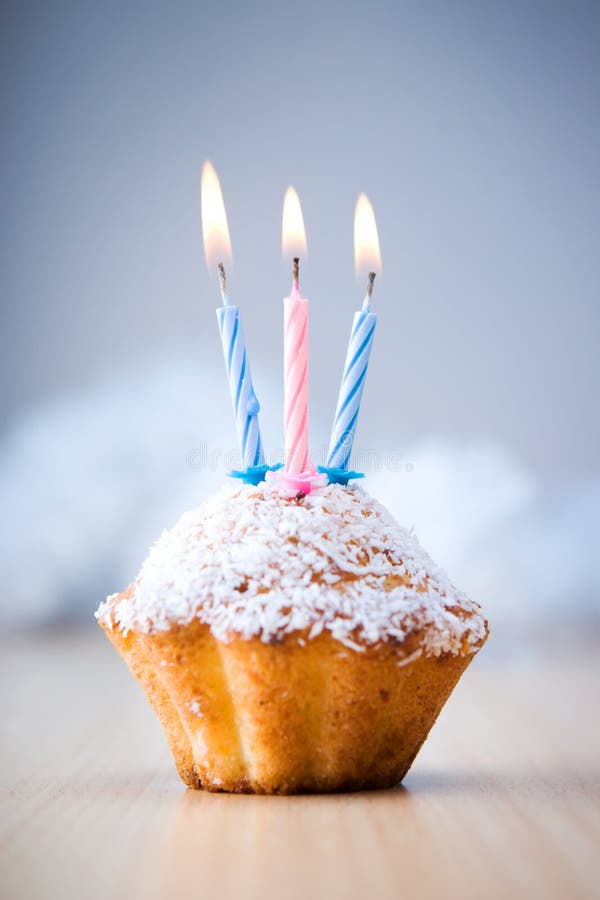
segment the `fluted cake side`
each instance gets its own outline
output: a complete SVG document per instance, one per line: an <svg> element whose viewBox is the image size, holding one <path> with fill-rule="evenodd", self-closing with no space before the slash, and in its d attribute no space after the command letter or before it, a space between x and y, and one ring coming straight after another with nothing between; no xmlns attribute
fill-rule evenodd
<svg viewBox="0 0 600 900"><path fill-rule="evenodd" d="M346 648L326 633L302 645L292 636L276 644L266 644L259 639L235 639L226 644L215 639L206 625L198 623L153 635L124 635L119 630L106 632L141 683L164 728L180 776L189 787L235 792L276 793L317 792L393 786L403 779L441 709L473 655L449 654L431 658L392 644L364 649L363 654Z"/></svg>

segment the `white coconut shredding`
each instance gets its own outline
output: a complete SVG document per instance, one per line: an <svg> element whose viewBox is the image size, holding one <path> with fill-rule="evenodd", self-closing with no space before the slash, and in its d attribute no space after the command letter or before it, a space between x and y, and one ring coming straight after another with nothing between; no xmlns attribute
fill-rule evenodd
<svg viewBox="0 0 600 900"><path fill-rule="evenodd" d="M443 571L434 564L412 533L398 525L386 509L360 488L331 485L292 499L282 495L274 485L243 485L225 487L201 506L184 514L172 530L166 531L152 547L129 596L111 595L100 607L96 615L108 627L147 633L168 630L174 625L186 625L196 618L208 625L216 639L226 642L236 636L273 641L293 632L302 632L298 639L312 639L325 630L352 650L390 639L401 642L412 632L422 632L421 647L426 654L456 653L470 646L474 651L485 637L485 624L478 605L455 589Z"/></svg>

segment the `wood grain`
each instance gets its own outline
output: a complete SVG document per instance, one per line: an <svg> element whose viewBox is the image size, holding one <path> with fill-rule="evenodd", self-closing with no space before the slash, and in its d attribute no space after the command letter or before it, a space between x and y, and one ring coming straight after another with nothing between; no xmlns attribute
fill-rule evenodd
<svg viewBox="0 0 600 900"><path fill-rule="evenodd" d="M162 733L133 679L101 634L87 632L14 639L2 647L2 853L0 893L4 900L94 898L304 898L588 898L600 896L600 730L597 717L600 665L596 646L580 657L548 654L526 663L476 659L448 704L403 786L391 791L332 796L270 797L215 795L185 791L176 776Z"/></svg>

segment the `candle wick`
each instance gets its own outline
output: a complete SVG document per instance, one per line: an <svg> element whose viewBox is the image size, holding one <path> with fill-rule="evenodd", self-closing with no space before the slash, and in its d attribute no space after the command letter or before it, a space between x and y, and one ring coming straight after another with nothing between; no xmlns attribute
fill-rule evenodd
<svg viewBox="0 0 600 900"><path fill-rule="evenodd" d="M293 257L293 284L297 289L299 285L299 257Z"/></svg>
<svg viewBox="0 0 600 900"><path fill-rule="evenodd" d="M365 298L363 304L363 311L367 311L370 306L370 301L372 296L373 290L374 281L377 273L370 272L368 276L368 281Z"/></svg>
<svg viewBox="0 0 600 900"><path fill-rule="evenodd" d="M224 266L222 262L218 263L219 282L223 305L228 305L227 290L227 282L225 270Z"/></svg>

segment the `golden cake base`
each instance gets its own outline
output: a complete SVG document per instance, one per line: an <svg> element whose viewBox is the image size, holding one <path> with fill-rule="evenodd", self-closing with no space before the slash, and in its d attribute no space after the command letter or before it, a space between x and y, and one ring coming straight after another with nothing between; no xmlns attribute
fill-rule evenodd
<svg viewBox="0 0 600 900"><path fill-rule="evenodd" d="M451 691L474 656L472 647L463 655L428 657L418 653L419 633L401 644L385 643L354 651L325 634L302 643L302 634L290 634L277 644L267 644L256 638L223 643L215 639L206 625L196 622L154 634L123 633L104 625L106 633L143 687L164 728L180 777L190 788L232 792L281 794L340 791L389 787L401 783Z"/></svg>

